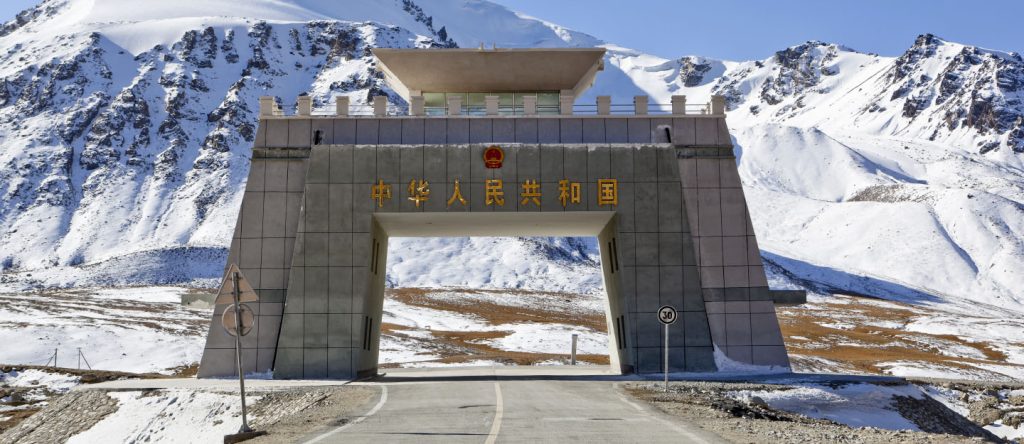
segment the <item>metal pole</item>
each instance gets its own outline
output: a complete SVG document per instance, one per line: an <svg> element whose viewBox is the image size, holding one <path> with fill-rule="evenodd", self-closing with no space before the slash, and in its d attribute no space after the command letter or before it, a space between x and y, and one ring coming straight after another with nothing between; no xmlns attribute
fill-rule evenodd
<svg viewBox="0 0 1024 444"><path fill-rule="evenodd" d="M572 336L571 359L571 365L576 365L577 343L578 338L578 334L573 333Z"/></svg>
<svg viewBox="0 0 1024 444"><path fill-rule="evenodd" d="M668 392L668 386L669 354L669 324L664 324L664 374L665 392Z"/></svg>
<svg viewBox="0 0 1024 444"><path fill-rule="evenodd" d="M54 368L57 368L57 358L58 348L55 348L54 359Z"/></svg>
<svg viewBox="0 0 1024 444"><path fill-rule="evenodd" d="M241 399L242 423L239 433L251 432L252 430L247 423L247 413L245 400L244 373L241 356L241 337L242 333L241 320L240 301L239 282L240 280L239 273L235 272L232 277L233 281L233 293L235 317L235 342L237 366L239 378Z"/></svg>
<svg viewBox="0 0 1024 444"><path fill-rule="evenodd" d="M77 348L78 352L78 370L82 369L81 368L81 347Z"/></svg>

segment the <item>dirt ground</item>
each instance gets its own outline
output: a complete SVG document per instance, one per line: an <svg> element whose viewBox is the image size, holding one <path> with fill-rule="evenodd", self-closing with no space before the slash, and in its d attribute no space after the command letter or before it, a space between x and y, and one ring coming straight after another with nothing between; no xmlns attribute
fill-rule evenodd
<svg viewBox="0 0 1024 444"><path fill-rule="evenodd" d="M380 387L346 385L340 387L299 389L261 393L262 398L252 409L252 414L255 419L252 424L255 429L268 431L267 435L245 442L250 443L268 443L297 442L322 429L344 425L345 417L351 417L354 413L367 411L380 397Z"/></svg>

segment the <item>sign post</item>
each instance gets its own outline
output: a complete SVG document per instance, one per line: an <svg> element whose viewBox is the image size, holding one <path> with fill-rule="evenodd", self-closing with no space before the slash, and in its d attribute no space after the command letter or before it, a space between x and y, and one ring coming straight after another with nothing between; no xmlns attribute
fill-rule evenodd
<svg viewBox="0 0 1024 444"><path fill-rule="evenodd" d="M235 337L236 360L238 372L240 388L242 423L239 434L251 434L256 433L249 426L247 422L247 408L245 399L244 370L242 356L241 337L248 334L252 329L256 319L253 310L243 302L259 301L258 295L242 274L236 264L231 264L215 301L215 305L231 303L231 306L226 308L222 317L222 327L231 335Z"/></svg>
<svg viewBox="0 0 1024 444"><path fill-rule="evenodd" d="M234 317L236 358L239 378L241 403L242 421L242 425L239 431L241 433L251 432L252 430L247 423L247 412L245 399L244 376L241 355L241 336L246 333L242 330L241 319L241 314L239 289L240 275L240 271L236 271L232 273L233 287L233 308L235 315Z"/></svg>
<svg viewBox="0 0 1024 444"><path fill-rule="evenodd" d="M668 392L669 354L669 325L675 322L677 318L677 311L672 307L667 305L661 307L658 312L658 319L664 326L664 375L665 391Z"/></svg>

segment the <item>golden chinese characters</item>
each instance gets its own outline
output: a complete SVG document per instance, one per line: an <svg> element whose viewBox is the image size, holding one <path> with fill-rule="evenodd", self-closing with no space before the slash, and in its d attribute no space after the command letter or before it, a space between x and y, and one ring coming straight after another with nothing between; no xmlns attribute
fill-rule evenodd
<svg viewBox="0 0 1024 444"><path fill-rule="evenodd" d="M559 199L563 208L567 207L567 203L579 204L581 201L581 186L579 182L571 182L567 179L559 180Z"/></svg>
<svg viewBox="0 0 1024 444"><path fill-rule="evenodd" d="M418 185L416 180L411 180L408 186L409 200L414 202L416 207L419 208L421 203L427 201L430 195L429 184L427 181L423 180L418 181Z"/></svg>
<svg viewBox="0 0 1024 444"><path fill-rule="evenodd" d="M597 184L598 186L598 206L611 205L618 205L618 184L616 179L599 179Z"/></svg>
<svg viewBox="0 0 1024 444"><path fill-rule="evenodd" d="M485 183L485 205L492 206L496 204L503 207L504 203L503 181L499 179L488 179Z"/></svg>
<svg viewBox="0 0 1024 444"><path fill-rule="evenodd" d="M522 199L520 203L522 205L527 205L529 202L533 202L538 208L541 205L540 200L541 195L539 182L536 180L526 180L522 185L522 190L521 195Z"/></svg>
<svg viewBox="0 0 1024 444"><path fill-rule="evenodd" d="M456 201L460 202L463 206L467 206L467 200L462 196L459 179L456 179L454 183L453 193L451 197L448 199L447 204L450 207Z"/></svg>
<svg viewBox="0 0 1024 444"><path fill-rule="evenodd" d="M372 185L371 190L371 198L377 201L378 207L383 207L384 200L390 200L392 196L391 191L391 184L385 184L383 180L379 180L378 183Z"/></svg>
<svg viewBox="0 0 1024 444"><path fill-rule="evenodd" d="M571 205L578 205L582 203L582 182L574 182L569 179L563 179L558 182L558 199L564 209ZM618 181L614 179L598 179L596 185L597 206L618 206ZM504 206L505 202L504 183L503 179L487 179L484 183L484 204L488 206ZM520 206L535 205L541 207L542 194L540 181L535 179L526 179L521 183ZM414 178L408 184L407 190L409 195L408 200L414 202L417 209L429 200L431 192L429 181ZM378 179L376 183L371 184L370 196L380 208L384 207L384 203L392 198L392 185ZM446 202L449 208L457 202L468 207L469 201L462 192L460 180L455 178L451 193Z"/></svg>

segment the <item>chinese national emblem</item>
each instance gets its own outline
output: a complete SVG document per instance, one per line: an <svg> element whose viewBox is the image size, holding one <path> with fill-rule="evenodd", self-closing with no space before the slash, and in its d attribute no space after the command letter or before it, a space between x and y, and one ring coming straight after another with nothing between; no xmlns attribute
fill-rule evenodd
<svg viewBox="0 0 1024 444"><path fill-rule="evenodd" d="M493 145L486 148L483 153L483 159L486 168L493 169L501 168L504 158L504 152L499 146Z"/></svg>

